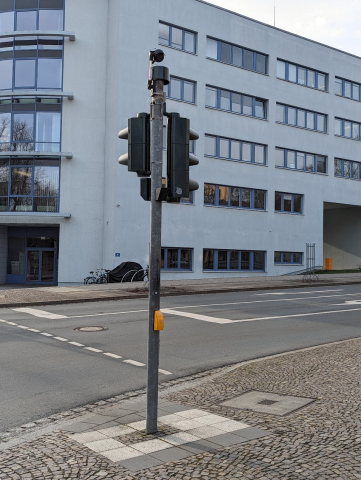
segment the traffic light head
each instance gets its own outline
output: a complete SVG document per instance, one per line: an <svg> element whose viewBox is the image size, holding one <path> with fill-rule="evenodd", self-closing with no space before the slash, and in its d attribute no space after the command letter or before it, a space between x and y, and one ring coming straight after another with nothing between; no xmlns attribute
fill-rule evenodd
<svg viewBox="0 0 361 480"><path fill-rule="evenodd" d="M119 132L118 137L122 139L128 139L128 152L120 156L119 161L120 164L128 166L128 171L136 172L138 176L143 177L150 176L150 127L149 114L143 113L139 113L137 117L128 119L128 127Z"/></svg>
<svg viewBox="0 0 361 480"><path fill-rule="evenodd" d="M171 113L168 118L167 123L167 186L169 189L169 202L179 202L182 197L188 197L190 192L199 188L197 182L189 179L189 167L193 165L197 165L199 162L196 156L190 153L190 140L195 140L199 138L198 133L190 129L190 119L180 117L178 113Z"/></svg>

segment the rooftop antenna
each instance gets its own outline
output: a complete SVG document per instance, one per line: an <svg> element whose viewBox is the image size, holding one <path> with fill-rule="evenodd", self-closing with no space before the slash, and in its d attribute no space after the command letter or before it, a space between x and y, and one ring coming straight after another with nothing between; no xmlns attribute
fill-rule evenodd
<svg viewBox="0 0 361 480"><path fill-rule="evenodd" d="M274 28L276 25L276 0L274 0Z"/></svg>

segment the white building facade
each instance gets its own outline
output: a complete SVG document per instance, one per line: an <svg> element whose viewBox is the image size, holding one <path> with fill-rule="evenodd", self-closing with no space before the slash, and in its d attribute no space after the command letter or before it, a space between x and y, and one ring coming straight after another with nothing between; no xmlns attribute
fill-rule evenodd
<svg viewBox="0 0 361 480"><path fill-rule="evenodd" d="M140 198L138 177L116 162L128 143L117 138L118 131L126 126L128 118L149 110L148 51L160 47L166 54L163 64L170 68L171 82L167 89L167 110L188 118L200 137L193 146L200 165L191 168L191 176L201 185L192 197L179 204L163 204L162 279L207 278L237 276L280 275L306 268L306 243L315 243L316 265L323 265L325 258L333 258L333 268L355 268L361 261L361 141L361 62L360 58L258 22L198 0L131 0L0 0L0 282L50 285L82 281L89 271L102 267L111 269L124 261L135 261L147 266L149 246L149 203Z"/></svg>

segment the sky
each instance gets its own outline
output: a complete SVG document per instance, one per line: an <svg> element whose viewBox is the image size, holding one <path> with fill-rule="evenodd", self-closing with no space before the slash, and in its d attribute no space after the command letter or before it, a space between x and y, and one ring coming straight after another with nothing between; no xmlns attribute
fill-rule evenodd
<svg viewBox="0 0 361 480"><path fill-rule="evenodd" d="M346 0L345 2L338 0L276 0L276 27L283 29L356 55L361 57L361 0ZM205 0L211 3L271 25L274 25L274 0Z"/></svg>

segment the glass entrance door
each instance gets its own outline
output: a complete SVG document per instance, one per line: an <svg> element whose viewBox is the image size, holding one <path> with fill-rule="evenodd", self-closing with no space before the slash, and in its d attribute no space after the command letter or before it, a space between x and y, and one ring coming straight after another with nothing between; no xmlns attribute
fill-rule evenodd
<svg viewBox="0 0 361 480"><path fill-rule="evenodd" d="M56 274L56 249L26 249L26 283L33 284L55 284Z"/></svg>

